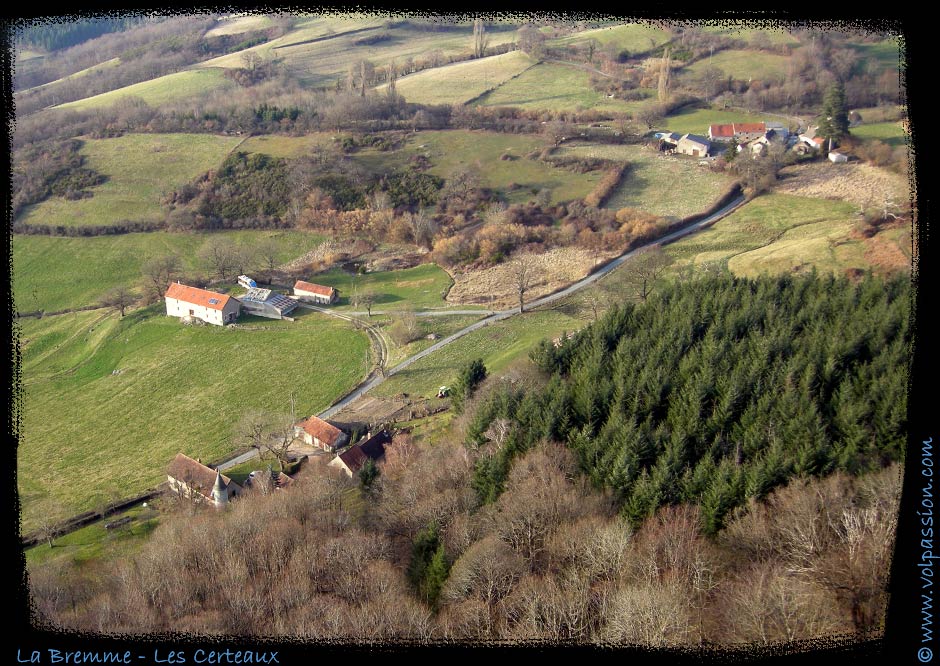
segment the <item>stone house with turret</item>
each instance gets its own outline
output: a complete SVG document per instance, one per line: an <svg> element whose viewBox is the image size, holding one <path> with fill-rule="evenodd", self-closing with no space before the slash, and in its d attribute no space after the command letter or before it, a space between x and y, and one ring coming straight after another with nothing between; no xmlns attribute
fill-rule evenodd
<svg viewBox="0 0 940 666"><path fill-rule="evenodd" d="M241 486L233 481L218 470L213 469L179 452L167 469L168 484L171 490L182 498L198 503L207 502L218 508L222 508L243 492Z"/></svg>

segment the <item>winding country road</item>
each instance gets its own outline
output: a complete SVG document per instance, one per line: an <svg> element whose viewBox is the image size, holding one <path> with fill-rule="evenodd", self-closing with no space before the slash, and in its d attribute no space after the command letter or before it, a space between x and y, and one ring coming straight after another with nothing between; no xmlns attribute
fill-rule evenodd
<svg viewBox="0 0 940 666"><path fill-rule="evenodd" d="M379 367L375 369L354 389L317 416L324 419L331 417L391 377L417 361L430 355L465 335L484 327L520 314L517 308L492 312L488 316L462 329L403 361L383 374L380 369L388 357L387 347L381 333L367 322L357 319L371 336L378 341L382 356ZM699 231L727 215L745 202L745 197L739 196L714 213L700 220L619 256L584 278L561 290L526 303L526 311L553 303L579 291L603 278L631 258L653 247L664 245ZM256 456L258 450L253 450L218 465L218 469L224 470L247 461ZM342 313L311 305L300 306L351 321L354 315L366 313ZM483 311L448 311L417 313L426 316L440 316L458 314L487 314ZM380 314L377 310L371 314Z"/></svg>
<svg viewBox="0 0 940 666"><path fill-rule="evenodd" d="M594 283L621 265L629 259L650 248L667 244L698 231L722 218L744 203L745 198L741 195L711 215L656 240L639 247L612 260L594 272L564 289L529 302L524 306L529 310L549 304L575 293ZM473 331L520 314L517 308L496 312L462 329L403 361L382 375L370 376L355 389L318 415L321 418L329 418L392 376L414 363Z"/></svg>

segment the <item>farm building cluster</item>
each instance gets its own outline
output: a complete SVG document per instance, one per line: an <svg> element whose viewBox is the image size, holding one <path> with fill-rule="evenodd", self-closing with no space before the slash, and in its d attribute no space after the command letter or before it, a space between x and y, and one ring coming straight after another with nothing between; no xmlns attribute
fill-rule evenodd
<svg viewBox="0 0 940 666"><path fill-rule="evenodd" d="M243 275L238 277L238 283L248 291L237 297L179 283L172 283L165 294L167 314L188 321L198 320L207 323L222 326L235 323L241 313L275 319L290 319L289 315L302 303L332 304L338 300L338 291L334 288L298 280L295 284L292 295L284 295L269 289L258 287L256 281Z"/></svg>
<svg viewBox="0 0 940 666"><path fill-rule="evenodd" d="M733 141L738 153L749 151L754 158L764 153L770 145L776 144L800 154L808 154L825 149L825 140L817 135L818 128L812 127L805 132L793 135L783 123L767 121L765 122L716 124L709 125L707 137L689 133L681 135L673 132L658 132L654 135L660 142L660 150L669 153L677 153L694 157L714 159L716 155L724 153ZM847 156L830 150L828 154L830 161L843 162L847 160Z"/></svg>
<svg viewBox="0 0 940 666"><path fill-rule="evenodd" d="M220 471L179 452L167 468L167 480L170 491L186 501L222 509L234 499L247 493L268 494L289 488L295 481L282 471L275 472L269 464L267 470L255 470L249 473L244 485L240 485ZM350 478L358 474L368 461L377 462L384 457L387 445L392 441L391 433L383 427L375 433L369 432L358 442L350 446L345 446L349 441L349 436L333 425L316 416L311 416L295 425L295 435L297 440L336 455L327 465L340 471ZM300 459L307 458L305 453Z"/></svg>

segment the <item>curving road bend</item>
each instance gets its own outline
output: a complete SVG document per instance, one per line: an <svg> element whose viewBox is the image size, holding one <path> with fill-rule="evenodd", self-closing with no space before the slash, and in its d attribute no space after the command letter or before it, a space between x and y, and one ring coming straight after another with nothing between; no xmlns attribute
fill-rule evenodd
<svg viewBox="0 0 940 666"><path fill-rule="evenodd" d="M559 291L526 303L526 309L531 309L546 305L566 297L594 283L636 255L650 248L670 243L683 237L697 232L727 215L745 202L745 198L740 196L709 216L617 257L586 277ZM519 314L518 309L515 308L494 313L462 329L403 361L383 374L373 372L355 389L318 415L321 418L329 418L354 401L383 382L389 377L456 340L483 327ZM336 314L320 308L314 308L332 314Z"/></svg>
<svg viewBox="0 0 940 666"><path fill-rule="evenodd" d="M327 409L317 414L321 418L329 418L383 382L389 377L456 340L478 329L519 314L518 308L496 312L462 329L403 361L383 374L381 370L388 356L386 343L380 332L372 325L357 319L376 342L381 353L380 365L369 374L358 386ZM611 272L631 258L648 249L673 242L683 237L697 232L727 215L745 202L745 198L740 196L709 216L619 256L584 278L564 289L529 302L525 305L528 310L552 303L587 287ZM252 459L258 454L258 450L252 450L219 465L217 469L224 470ZM350 321L355 313L341 313L317 306L302 304L302 307ZM454 314L460 311L440 311L439 315ZM487 311L472 311L473 314L485 314Z"/></svg>

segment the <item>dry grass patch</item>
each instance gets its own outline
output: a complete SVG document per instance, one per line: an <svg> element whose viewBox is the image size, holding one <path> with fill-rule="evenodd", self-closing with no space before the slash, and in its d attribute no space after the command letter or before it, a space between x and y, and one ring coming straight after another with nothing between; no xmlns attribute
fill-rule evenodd
<svg viewBox="0 0 940 666"><path fill-rule="evenodd" d="M909 188L903 177L878 167L865 164L834 164L827 162L815 162L785 168L780 172L781 180L775 188L775 192L813 198L845 201L860 206L875 207L881 204L886 196L893 198L897 202L906 201L910 196Z"/></svg>
<svg viewBox="0 0 940 666"><path fill-rule="evenodd" d="M532 284L526 292L525 298L527 302L565 287L587 275L596 263L600 264L615 255L611 253L596 254L579 248L558 248L539 255L529 255L534 263ZM514 286L512 261L487 268L453 274L454 284L447 296L447 302L481 304L496 310L518 306L518 294Z"/></svg>

